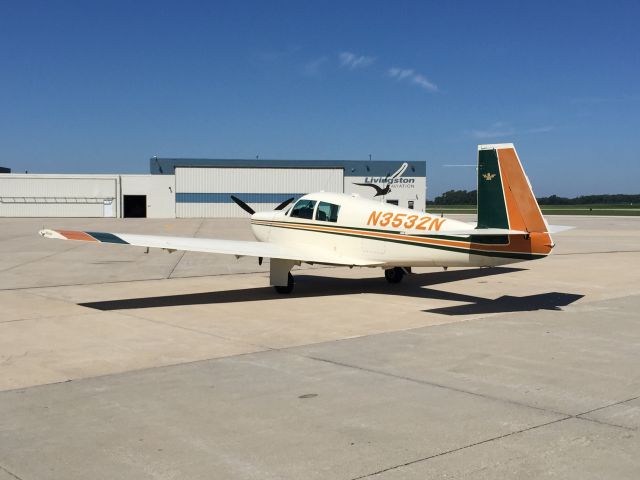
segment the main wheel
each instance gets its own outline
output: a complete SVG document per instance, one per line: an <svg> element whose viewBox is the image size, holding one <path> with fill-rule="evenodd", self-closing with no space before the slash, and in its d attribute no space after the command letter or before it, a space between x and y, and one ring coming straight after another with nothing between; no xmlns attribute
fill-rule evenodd
<svg viewBox="0 0 640 480"><path fill-rule="evenodd" d="M274 290L275 289L277 293L284 294L288 294L292 292L294 285L294 279L291 273L289 271L288 276L288 281L286 286L274 286Z"/></svg>
<svg viewBox="0 0 640 480"><path fill-rule="evenodd" d="M388 282L393 284L401 282L404 275L404 273L403 269L399 267L394 267L396 268L386 269L385 272L385 277Z"/></svg>

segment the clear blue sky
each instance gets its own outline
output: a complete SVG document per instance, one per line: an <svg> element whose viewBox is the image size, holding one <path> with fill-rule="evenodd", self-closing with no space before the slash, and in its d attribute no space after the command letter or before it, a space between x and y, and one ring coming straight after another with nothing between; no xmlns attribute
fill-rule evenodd
<svg viewBox="0 0 640 480"><path fill-rule="evenodd" d="M443 164L474 164L477 143L515 142L537 194L640 193L640 3L636 1L470 2L385 1L128 2L106 1L0 1L0 163L18 172L145 173L152 155L230 158L359 159L427 160L429 199L447 189L475 188L474 168L445 168Z"/></svg>

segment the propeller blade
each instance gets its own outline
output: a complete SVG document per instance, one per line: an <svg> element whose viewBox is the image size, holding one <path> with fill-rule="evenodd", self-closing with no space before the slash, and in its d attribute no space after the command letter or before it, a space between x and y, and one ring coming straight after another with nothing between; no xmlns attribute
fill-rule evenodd
<svg viewBox="0 0 640 480"><path fill-rule="evenodd" d="M279 204L276 208L275 206L275 210L282 210L294 200L294 197L292 197Z"/></svg>
<svg viewBox="0 0 640 480"><path fill-rule="evenodd" d="M251 207L241 200L235 196L231 194L230 198L240 207L244 210L252 216L255 212Z"/></svg>

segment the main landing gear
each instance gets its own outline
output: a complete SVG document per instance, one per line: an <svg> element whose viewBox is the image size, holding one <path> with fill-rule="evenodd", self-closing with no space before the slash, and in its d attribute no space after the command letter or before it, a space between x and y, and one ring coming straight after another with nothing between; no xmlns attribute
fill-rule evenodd
<svg viewBox="0 0 640 480"><path fill-rule="evenodd" d="M396 284L401 282L406 272L406 269L401 267L393 267L395 268L385 269L385 278L389 283ZM411 271L407 272L408 273Z"/></svg>
<svg viewBox="0 0 640 480"><path fill-rule="evenodd" d="M289 271L287 279L287 284L286 286L282 286L274 285L274 288L277 293L282 294L288 294L292 292L294 287L294 280L293 276Z"/></svg>
<svg viewBox="0 0 640 480"><path fill-rule="evenodd" d="M280 294L289 294L293 291L294 285L294 279L290 271L293 266L300 263L299 262L288 260L272 258L270 261L270 285L274 287L275 291Z"/></svg>

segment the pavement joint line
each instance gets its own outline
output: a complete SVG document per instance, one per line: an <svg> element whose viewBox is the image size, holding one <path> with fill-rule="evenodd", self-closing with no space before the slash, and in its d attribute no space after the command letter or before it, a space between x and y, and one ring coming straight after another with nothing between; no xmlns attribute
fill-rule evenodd
<svg viewBox="0 0 640 480"><path fill-rule="evenodd" d="M173 273L184 257L186 253L186 250L184 250L180 252L180 256L176 263L175 263L173 267L166 278L168 279L172 278ZM204 218L202 218L198 226L192 236L196 238L204 222Z"/></svg>
<svg viewBox="0 0 640 480"><path fill-rule="evenodd" d="M622 402L618 402L591 410L590 411L577 414L572 414L553 410L499 397L483 394L429 381L417 379L405 376L392 374L390 373L343 363L317 357L299 355L303 357L336 365L391 377L433 387L454 391L461 393L477 396L481 398L533 409L558 415L562 415L580 420L596 423L626 430L636 431L636 428L588 418L580 417L582 415L618 404L630 401L640 397L640 396L629 399ZM283 352L287 354L292 352Z"/></svg>
<svg viewBox="0 0 640 480"><path fill-rule="evenodd" d="M616 424L594 419L582 417L588 413L633 400L640 397L640 396L600 407L589 411L577 414L572 414L536 406L504 398L483 394L446 385L394 374L364 367L361 367L318 357L299 355L299 356L344 367L382 375L415 383L458 392L475 396L485 399L515 405L521 407L529 408L553 414L566 416L568 418L574 418L578 420L586 421L621 429L632 431L638 430L637 428ZM282 350L277 350L286 353L292 353Z"/></svg>
<svg viewBox="0 0 640 480"><path fill-rule="evenodd" d="M195 275L168 278L164 276L136 279L115 280L91 283L78 283L54 285L34 286L7 288L0 289L0 292L5 291L19 291L26 290L49 289L68 287L87 286L93 286L151 281L163 281L211 277L213 278L232 275L248 275L261 274L265 275L269 273L266 269L246 272L224 272L211 274ZM314 267L304 268L296 271L317 270L335 268L343 268L332 266L312 266ZM47 297L50 298L58 298L56 297Z"/></svg>
<svg viewBox="0 0 640 480"><path fill-rule="evenodd" d="M567 413L541 407L534 406L508 399L493 396L471 391L438 383L395 374L365 367L358 366L312 356L299 355L306 358L339 366L358 370L411 382L419 384L470 395L485 399L519 406L557 415L572 417L573 415Z"/></svg>
<svg viewBox="0 0 640 480"><path fill-rule="evenodd" d="M547 422L494 437L476 442L453 449L410 461L405 463L396 465L367 474L352 478L351 480L359 480L376 476L389 471L412 465L426 461L477 446L519 434L565 421L574 417L571 416L566 416L566 417Z"/></svg>
<svg viewBox="0 0 640 480"><path fill-rule="evenodd" d="M278 350L268 346L250 343L209 332L179 325L159 320L155 320L148 318L135 315L128 312L118 311L119 314L140 320L147 321L151 323L167 326L209 336L234 343L241 344L260 349L259 351L265 351ZM224 357L217 357L220 358L227 358L235 356L235 355ZM210 358L210 360L216 360L215 356L214 358ZM258 353L257 351L252 353Z"/></svg>
<svg viewBox="0 0 640 480"><path fill-rule="evenodd" d="M18 264L7 268L0 271L2 273L30 264L38 262L52 257L61 254L69 252L84 245L80 244L78 245L74 245L62 251L55 252L47 255Z"/></svg>
<svg viewBox="0 0 640 480"><path fill-rule="evenodd" d="M623 404L640 398L640 395L620 401L616 402L600 407L575 415L577 416L586 415L594 412L614 406Z"/></svg>
<svg viewBox="0 0 640 480"><path fill-rule="evenodd" d="M67 383L88 381L96 379L101 379L151 371L164 368L173 368L194 365L206 362L221 361L239 358L249 355L276 352L280 350L274 349L258 351L252 351L219 357L213 357L168 364L152 366L116 372L107 373L84 377L72 378L45 383L24 386L2 390L0 388L0 396L7 393L18 392L23 392L34 389ZM298 348L296 347L285 347L288 348Z"/></svg>
<svg viewBox="0 0 640 480"><path fill-rule="evenodd" d="M607 422L590 418L578 416L581 414L577 415L573 415L571 416L577 420L590 422L601 425L617 428L624 430L631 431L638 431L638 428L634 427L630 427L623 425Z"/></svg>
<svg viewBox="0 0 640 480"><path fill-rule="evenodd" d="M10 471L5 467L1 465L0 466L0 470L3 471L12 477L18 480L22 480L23 479Z"/></svg>
<svg viewBox="0 0 640 480"><path fill-rule="evenodd" d="M19 322L36 321L45 320L50 320L55 319L61 317L67 317L70 315L55 315L51 316L34 318L23 318L8 320L2 320L0 321L0 325L5 324L7 324ZM80 314L79 315L84 315L82 314Z"/></svg>

